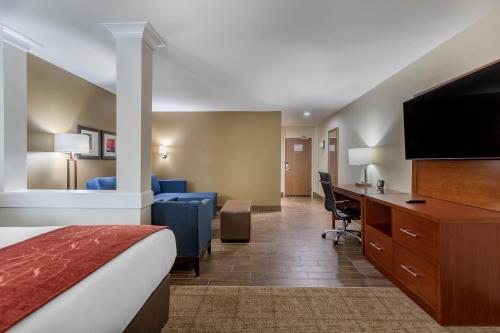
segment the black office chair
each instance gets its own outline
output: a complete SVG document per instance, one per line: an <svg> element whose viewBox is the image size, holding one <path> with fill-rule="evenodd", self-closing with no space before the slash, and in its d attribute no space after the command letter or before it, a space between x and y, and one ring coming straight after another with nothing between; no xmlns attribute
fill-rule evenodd
<svg viewBox="0 0 500 333"><path fill-rule="evenodd" d="M350 235L354 237L361 242L361 231L346 229L352 220L359 220L361 215L359 210L357 209L345 207L345 204L349 202L348 200L337 201L333 191L331 178L329 173L319 172L321 185L322 185L325 196L324 202L326 210L332 212L334 219L332 220L342 220L342 228L338 229L332 229L326 230L321 234L322 238L325 238L327 233L331 232L335 233L334 245L337 245L340 237ZM343 208L338 207L339 204L344 204Z"/></svg>

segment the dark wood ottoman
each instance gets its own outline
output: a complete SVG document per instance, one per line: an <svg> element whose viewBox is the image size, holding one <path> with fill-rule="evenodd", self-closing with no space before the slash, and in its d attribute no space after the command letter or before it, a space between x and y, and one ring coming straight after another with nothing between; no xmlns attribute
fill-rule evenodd
<svg viewBox="0 0 500 333"><path fill-rule="evenodd" d="M228 200L221 209L220 214L220 227L221 241L224 242L232 241L249 242L250 238L251 224L251 208L252 204L250 200Z"/></svg>

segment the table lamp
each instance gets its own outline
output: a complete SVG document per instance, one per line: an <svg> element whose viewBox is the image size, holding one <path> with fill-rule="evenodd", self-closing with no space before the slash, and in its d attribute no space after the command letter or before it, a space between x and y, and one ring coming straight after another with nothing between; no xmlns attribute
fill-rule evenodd
<svg viewBox="0 0 500 333"><path fill-rule="evenodd" d="M70 164L73 163L74 169L74 189L77 189L77 161L75 158L74 154L78 153L89 154L89 138L87 135L81 134L59 133L54 135L54 151L57 152L68 153L69 157L67 161L67 189L70 190Z"/></svg>
<svg viewBox="0 0 500 333"><path fill-rule="evenodd" d="M363 177L361 182L355 184L361 186L370 186L367 180L367 166L373 163L372 152L372 148L353 148L348 150L349 160L349 164L355 166L363 166Z"/></svg>

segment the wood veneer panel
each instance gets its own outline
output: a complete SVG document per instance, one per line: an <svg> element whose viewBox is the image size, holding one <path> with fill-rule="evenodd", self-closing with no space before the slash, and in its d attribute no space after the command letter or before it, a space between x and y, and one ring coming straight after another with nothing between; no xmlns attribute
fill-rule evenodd
<svg viewBox="0 0 500 333"><path fill-rule="evenodd" d="M420 195L449 201L482 208L500 211L500 188L499 184L500 174L500 160L436 160L432 161L414 161L413 166L413 192Z"/></svg>
<svg viewBox="0 0 500 333"><path fill-rule="evenodd" d="M394 241L405 247L416 254L432 263L436 263L436 248L437 232L436 223L396 209L392 209L392 221L393 229L392 233Z"/></svg>
<svg viewBox="0 0 500 333"><path fill-rule="evenodd" d="M429 263L400 245L395 244L394 247L394 270L395 274L406 286L417 294L433 308L437 308L437 291L436 270L436 266Z"/></svg>
<svg viewBox="0 0 500 333"><path fill-rule="evenodd" d="M366 243L366 255L381 263L383 265L388 269L392 271L393 269L393 243L391 238L384 234L369 226L366 226L364 230L364 240Z"/></svg>
<svg viewBox="0 0 500 333"><path fill-rule="evenodd" d="M440 224L440 267L442 324L465 325L500 325L500 253L497 248L500 243L500 225L488 223L474 224L463 223L465 224Z"/></svg>

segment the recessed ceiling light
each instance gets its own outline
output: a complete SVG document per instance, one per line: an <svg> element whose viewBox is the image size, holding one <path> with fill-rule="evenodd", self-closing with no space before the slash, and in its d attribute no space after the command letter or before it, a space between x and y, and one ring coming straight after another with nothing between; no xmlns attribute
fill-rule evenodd
<svg viewBox="0 0 500 333"><path fill-rule="evenodd" d="M308 117L312 114L308 111L307 111L302 114L306 117Z"/></svg>

